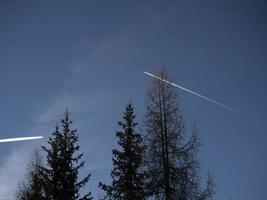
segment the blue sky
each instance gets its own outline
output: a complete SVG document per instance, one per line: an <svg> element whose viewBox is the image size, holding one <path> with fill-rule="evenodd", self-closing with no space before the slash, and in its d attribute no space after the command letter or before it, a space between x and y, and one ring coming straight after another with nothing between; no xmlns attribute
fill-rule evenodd
<svg viewBox="0 0 267 200"><path fill-rule="evenodd" d="M145 92L150 83L151 78L143 74L144 70L155 74L162 66L167 68L174 82L250 114L267 121L267 96L266 92L267 76L267 39L266 12L267 4L263 1L152 1L82 1L0 1L0 138L34 135L43 135L47 137L42 141L0 144L0 199L11 199L17 184L23 177L32 151L45 142L57 122L62 116L66 107L70 109L75 128L79 129L81 149L85 152L86 166L83 172L89 172L93 175L89 187L96 198L101 192L97 189L98 181L108 182L110 170L112 166L111 151L116 145L115 132L118 128L116 123L121 119L123 109L130 99L134 102L138 121L141 127L145 108ZM217 191L216 199L223 200L232 198L245 200L264 199L267 182L266 133L267 125L247 118L202 100L196 97L178 90L181 100L181 106L189 128L195 122L199 128L202 145L198 158L201 162L203 181L208 170L216 177Z"/></svg>

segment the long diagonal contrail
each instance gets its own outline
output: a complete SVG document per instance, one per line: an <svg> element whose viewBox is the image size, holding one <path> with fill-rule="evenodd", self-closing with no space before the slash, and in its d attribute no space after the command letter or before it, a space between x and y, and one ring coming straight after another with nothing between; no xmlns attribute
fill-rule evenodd
<svg viewBox="0 0 267 200"><path fill-rule="evenodd" d="M163 79L145 71L144 73L154 78L158 79L162 81L178 88L192 94L197 96L205 100L218 105L229 110L240 114L254 120L258 121L263 122L262 120L254 116L243 112L239 110L224 104L218 101L212 99L208 97L202 95L198 93L181 86L173 83L167 80Z"/></svg>
<svg viewBox="0 0 267 200"><path fill-rule="evenodd" d="M0 143L9 142L23 141L28 140L42 139L44 137L42 136L35 136L33 137L22 137L14 138L0 139Z"/></svg>

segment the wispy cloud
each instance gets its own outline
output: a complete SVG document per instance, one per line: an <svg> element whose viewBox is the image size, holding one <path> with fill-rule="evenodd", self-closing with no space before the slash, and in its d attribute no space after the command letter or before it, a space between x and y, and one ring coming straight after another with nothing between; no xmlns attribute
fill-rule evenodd
<svg viewBox="0 0 267 200"><path fill-rule="evenodd" d="M13 199L17 189L18 183L23 177L23 173L24 175L26 170L27 164L27 162L32 151L33 146L28 144L29 145L21 146L13 150L8 154L6 155L2 161L2 164L0 168L0 195L1 199L6 200Z"/></svg>
<svg viewBox="0 0 267 200"><path fill-rule="evenodd" d="M88 87L81 87L80 79L83 75L87 76L92 71L98 71L93 69L101 68L106 72L113 69L109 67L111 63L124 63L127 46L129 42L129 39L120 34L118 36L110 38L99 43L95 49L90 49L88 54L71 65L72 76L63 83L61 89L54 97L45 100L34 107L32 115L33 123L28 131L29 135L40 135L44 136L44 139L40 141L26 142L19 144L18 148L13 149L5 156L0 165L0 199L6 200L13 199L18 184L24 177L29 159L31 158L31 153L37 148L44 144L63 114L67 107L76 118L79 118L86 115L91 116L91 121L97 119L92 119L92 117L96 117L95 114L98 115L99 110L103 111L111 108L109 103L112 98L114 103L119 95L117 90L115 91L110 88L106 89L94 87L88 92ZM88 144L88 140L85 146L90 146L91 152L87 152L89 155L85 155L85 157L90 156L90 159L94 161L87 167L91 172L97 170L102 170L108 168L103 163L102 155L106 156L106 152L99 149L103 141L99 134L90 135L90 140L92 144ZM66 88L66 85L70 85L74 83L78 88L78 90ZM81 136L87 140L88 135ZM106 132L101 129L103 127L100 127L101 131ZM75 128L79 123L75 124Z"/></svg>
<svg viewBox="0 0 267 200"><path fill-rule="evenodd" d="M72 114L78 117L81 115L90 113L91 112L97 112L100 106L105 105L105 101L116 96L116 91L94 91L94 94L91 94L87 91L81 91L75 93L75 95L70 94L72 93L63 92L51 99L44 105L40 108L36 108L36 109L32 115L34 119L34 123L33 127L28 130L29 134L40 134L44 136L44 140L24 143L20 143L18 148L12 149L5 157L2 161L0 167L0 199L6 200L13 199L17 187L20 181L24 176L27 167L27 163L31 157L31 153L37 148L44 144L53 129L55 125L61 118L66 108L69 108ZM90 166L89 169L98 168L94 166Z"/></svg>
<svg viewBox="0 0 267 200"><path fill-rule="evenodd" d="M116 63L118 67L118 63L123 63L127 56L129 59L129 54L131 51L129 48L130 39L122 34L118 34L118 35L106 39L98 43L96 47L88 49L88 54L84 56L80 59L71 65L71 70L76 74L83 75L83 73L89 73L88 69L92 70L92 68L98 68L105 69L109 68L112 64Z"/></svg>
<svg viewBox="0 0 267 200"><path fill-rule="evenodd" d="M40 125L45 125L57 122L62 116L66 109L69 109L73 114L78 115L85 113L95 112L104 102L105 101L111 97L116 95L116 91L103 91L105 90L98 91L94 90L93 92L85 91L81 91L78 93L74 94L68 93L62 94L54 98L48 105L43 108L43 110L40 110L33 115L36 120L37 125L38 123L38 127L40 127Z"/></svg>

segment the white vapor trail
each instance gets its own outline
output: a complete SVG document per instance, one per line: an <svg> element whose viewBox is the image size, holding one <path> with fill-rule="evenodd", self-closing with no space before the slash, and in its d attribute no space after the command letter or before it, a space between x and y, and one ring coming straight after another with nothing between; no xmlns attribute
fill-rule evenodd
<svg viewBox="0 0 267 200"><path fill-rule="evenodd" d="M24 137L12 138L0 139L0 143L9 142L23 141L28 140L42 139L44 137L42 136L35 136L33 137Z"/></svg>
<svg viewBox="0 0 267 200"><path fill-rule="evenodd" d="M197 96L205 100L218 105L229 110L240 114L254 120L258 121L263 122L262 120L254 116L243 112L239 110L224 104L218 101L212 99L208 97L202 95L198 93L181 86L177 84L175 84L167 80L163 79L145 71L144 73L154 78L158 79L162 81L178 88L192 94Z"/></svg>

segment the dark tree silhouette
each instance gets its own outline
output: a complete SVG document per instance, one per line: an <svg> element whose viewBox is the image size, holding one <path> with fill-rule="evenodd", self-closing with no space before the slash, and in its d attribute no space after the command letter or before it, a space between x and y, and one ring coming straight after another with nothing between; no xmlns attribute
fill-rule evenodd
<svg viewBox="0 0 267 200"><path fill-rule="evenodd" d="M61 121L62 130L59 129L61 128L57 125L52 135L48 141L49 147L42 147L46 153L47 157L47 167L42 167L41 171L43 179L43 186L45 191L45 195L46 199L53 200L88 200L92 199L90 191L85 195L81 197L80 190L85 187L88 182L90 178L90 174L88 175L80 181L78 181L78 177L80 169L84 166L84 161L82 161L83 153L79 153L78 136L76 129L72 130L71 131L70 127L72 123L69 118L69 113L70 112L66 111L65 116Z"/></svg>
<svg viewBox="0 0 267 200"><path fill-rule="evenodd" d="M42 159L40 155L39 151L34 151L32 158L28 166L26 177L26 180L22 182L19 186L16 196L16 199L21 200L43 200L44 198L44 193L42 185L42 180L40 179L41 175L40 172L40 168L42 165Z"/></svg>
<svg viewBox="0 0 267 200"><path fill-rule="evenodd" d="M135 128L137 124L135 120L134 110L130 102L126 107L123 118L123 122L118 122L118 124L122 129L122 131L117 132L116 135L118 138L118 143L121 148L120 150L114 149L113 152L113 163L114 167L111 173L112 181L111 185L106 185L102 183L99 184L99 187L103 189L106 193L105 199L124 200L135 200L139 199L141 200L145 198L145 179L143 171L142 173L142 168L144 165L144 151L145 151L141 135L135 132Z"/></svg>
<svg viewBox="0 0 267 200"><path fill-rule="evenodd" d="M162 69L158 75L162 80L156 79L154 80L151 87L148 91L147 98L147 109L145 119L145 141L147 149L146 160L147 169L150 177L148 186L151 196L155 199L178 200L205 200L211 198L213 194L213 182L211 177L209 176L207 187L202 191L200 185L200 180L198 176L199 165L195 155L198 150L199 144L195 128L191 137L188 142L185 142L185 124L179 106L178 95L172 86L163 80L169 80L166 70Z"/></svg>

